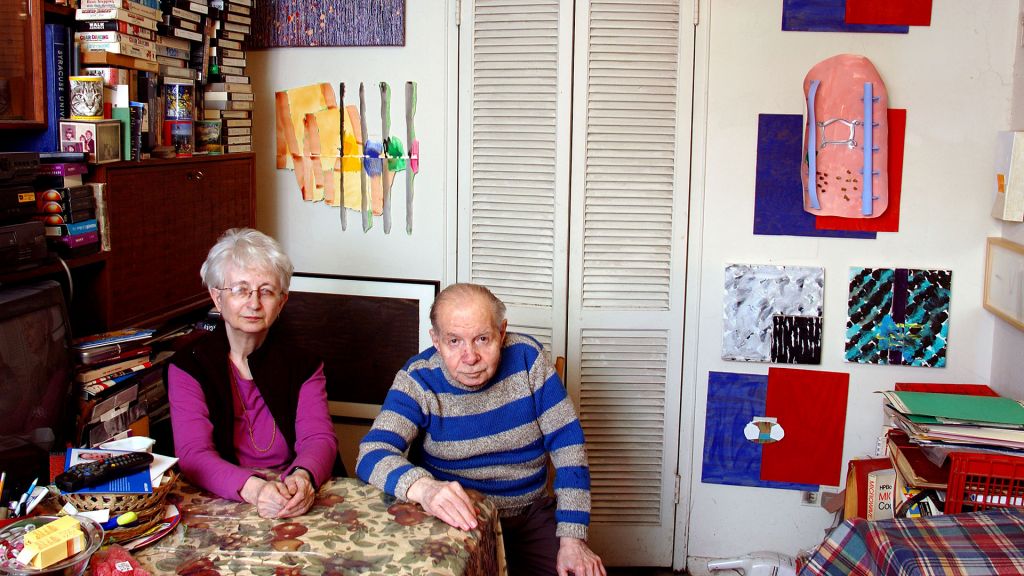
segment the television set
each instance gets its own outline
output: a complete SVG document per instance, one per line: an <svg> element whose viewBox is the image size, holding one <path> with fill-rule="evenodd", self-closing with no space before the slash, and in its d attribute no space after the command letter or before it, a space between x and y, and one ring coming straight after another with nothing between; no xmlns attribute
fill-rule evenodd
<svg viewBox="0 0 1024 576"><path fill-rule="evenodd" d="M50 450L63 450L65 440L73 433L73 414L69 408L72 400L70 343L71 333L66 306L60 285L52 280L28 284L0 287L0 470L7 472L5 493L20 486L23 490L35 476L48 480Z"/></svg>

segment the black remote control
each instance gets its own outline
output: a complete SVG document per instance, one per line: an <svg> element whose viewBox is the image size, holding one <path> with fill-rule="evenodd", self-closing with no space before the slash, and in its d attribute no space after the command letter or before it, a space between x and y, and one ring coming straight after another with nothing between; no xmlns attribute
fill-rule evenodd
<svg viewBox="0 0 1024 576"><path fill-rule="evenodd" d="M145 452L129 452L107 458L101 461L81 463L70 468L56 477L54 481L55 485L64 492L74 492L89 487L94 486L148 467L153 461L152 454Z"/></svg>

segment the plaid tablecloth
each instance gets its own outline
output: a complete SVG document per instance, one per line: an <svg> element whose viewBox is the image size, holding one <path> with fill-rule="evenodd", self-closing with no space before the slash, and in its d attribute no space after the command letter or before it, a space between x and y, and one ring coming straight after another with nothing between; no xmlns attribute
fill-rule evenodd
<svg viewBox="0 0 1024 576"><path fill-rule="evenodd" d="M812 555L799 576L847 574L879 576L1013 575L1024 574L1024 514L1015 510L991 510L975 513L870 522L862 519L851 519L836 527Z"/></svg>
<svg viewBox="0 0 1024 576"><path fill-rule="evenodd" d="M504 574L498 529L497 512L490 500L478 499L481 527L470 532L459 531L424 513L418 505L398 502L375 487L351 478L334 478L322 486L309 513L289 520L260 519L252 505L217 498L184 482L178 482L167 499L181 510L182 520L176 531L150 546L134 553L139 562L152 573L212 576L310 576L314 575L491 576Z"/></svg>

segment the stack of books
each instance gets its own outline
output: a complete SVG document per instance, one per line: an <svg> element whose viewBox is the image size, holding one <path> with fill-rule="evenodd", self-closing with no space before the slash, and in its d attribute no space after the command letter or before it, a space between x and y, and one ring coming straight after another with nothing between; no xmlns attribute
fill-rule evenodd
<svg viewBox="0 0 1024 576"><path fill-rule="evenodd" d="M77 30L75 38L82 56L82 65L105 67L113 66L152 71L157 71L155 40L158 22L162 16L155 0L80 0L80 7L76 12Z"/></svg>
<svg viewBox="0 0 1024 576"><path fill-rule="evenodd" d="M139 393L148 378L163 379L150 343L155 334L154 330L132 328L93 335L75 340L71 348L77 362L74 378L80 390L79 443L84 447L131 435L133 427L144 435L148 434L148 406L139 400Z"/></svg>
<svg viewBox="0 0 1024 576"><path fill-rule="evenodd" d="M246 72L247 60L243 44L251 30L251 14L252 0L214 0L219 6L210 41L210 59L218 74L211 74L203 92L203 120L221 120L222 126L224 152L252 152L252 111L254 107L254 95L249 77Z"/></svg>
<svg viewBox="0 0 1024 576"><path fill-rule="evenodd" d="M72 342L72 351L77 365L75 378L80 390L78 438L81 446L95 446L100 443L128 436L151 436L171 446L170 414L166 383L164 379L164 366L175 353L189 342L216 328L216 320L207 316L197 321L195 317L183 317L156 330L135 328L106 332L78 339Z"/></svg>

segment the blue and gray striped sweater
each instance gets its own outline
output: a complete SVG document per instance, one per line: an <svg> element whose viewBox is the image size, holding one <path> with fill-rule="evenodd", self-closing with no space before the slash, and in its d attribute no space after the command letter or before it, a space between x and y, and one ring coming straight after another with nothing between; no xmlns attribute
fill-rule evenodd
<svg viewBox="0 0 1024 576"><path fill-rule="evenodd" d="M448 481L458 481L463 487L480 491L492 499L504 516L514 515L545 494L547 456L549 452L555 469L557 535L585 539L589 522L590 500L590 478L582 429L571 402L540 344L530 336L507 333L499 366L491 381L476 390L463 386L449 376L439 353L432 347L412 358L397 375L371 430L361 442L356 472L360 478L404 500L409 487L417 480L426 476ZM412 465L403 454L422 429L424 433L422 466Z"/></svg>

